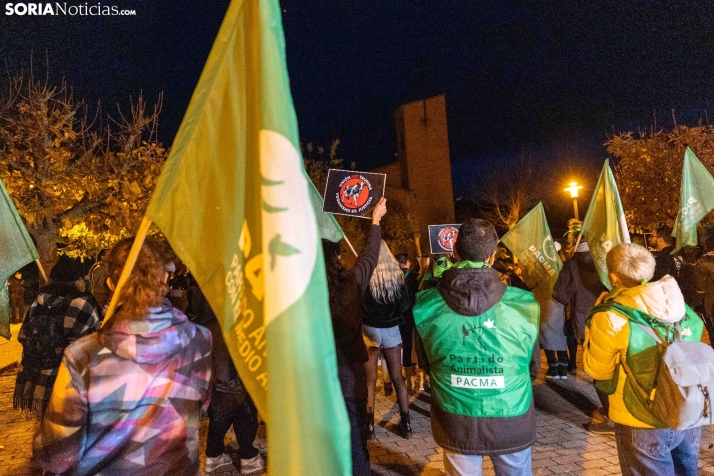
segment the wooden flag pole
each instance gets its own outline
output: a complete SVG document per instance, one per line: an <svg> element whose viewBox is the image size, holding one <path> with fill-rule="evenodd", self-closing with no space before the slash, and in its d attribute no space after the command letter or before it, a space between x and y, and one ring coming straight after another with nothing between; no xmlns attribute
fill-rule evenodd
<svg viewBox="0 0 714 476"><path fill-rule="evenodd" d="M570 253L570 257L573 257L580 243L582 237L582 233L579 233L578 238Z"/></svg>
<svg viewBox="0 0 714 476"><path fill-rule="evenodd" d="M39 259L36 259L35 262L37 265L41 275L46 285L49 281L45 271Z"/></svg>
<svg viewBox="0 0 714 476"><path fill-rule="evenodd" d="M116 310L118 303L121 291L129 277L133 269L148 232L151 222L147 217L143 217L142 221L126 261L118 282L115 288L106 314L102 323L102 327L110 320Z"/></svg>
<svg viewBox="0 0 714 476"><path fill-rule="evenodd" d="M351 250L355 256L356 257L358 257L358 255L351 243L344 232L343 233L343 237L346 242Z"/></svg>

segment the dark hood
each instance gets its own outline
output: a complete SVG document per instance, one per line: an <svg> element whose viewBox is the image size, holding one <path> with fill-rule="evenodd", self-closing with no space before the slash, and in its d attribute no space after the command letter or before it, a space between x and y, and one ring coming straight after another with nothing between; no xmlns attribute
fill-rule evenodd
<svg viewBox="0 0 714 476"><path fill-rule="evenodd" d="M496 304L503 296L507 287L501 280L497 271L492 268L453 268L444 272L438 288L447 305L455 312L461 315L476 316L484 313Z"/></svg>
<svg viewBox="0 0 714 476"><path fill-rule="evenodd" d="M587 267L591 265L594 269L594 262L592 256L589 251L584 251L580 252L576 252L573 256L579 264Z"/></svg>

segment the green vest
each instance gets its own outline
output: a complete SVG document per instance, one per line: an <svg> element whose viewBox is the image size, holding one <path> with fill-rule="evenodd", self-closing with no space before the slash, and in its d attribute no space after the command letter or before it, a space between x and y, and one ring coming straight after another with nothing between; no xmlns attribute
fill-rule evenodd
<svg viewBox="0 0 714 476"><path fill-rule="evenodd" d="M532 401L532 390L529 367L539 327L539 306L532 293L508 286L501 300L483 314L476 316L459 315L450 309L436 288L418 293L413 312L417 330L422 338L431 368L431 390L440 407L446 412L473 417L510 417L522 415L528 411Z"/></svg>
<svg viewBox="0 0 714 476"><path fill-rule="evenodd" d="M661 355L664 350L657 342L636 324L652 328L662 339L671 342L674 337L674 327L663 322L640 310L628 307L613 301L607 301L590 311L587 322L588 328L593 314L600 312L614 311L628 320L630 331L626 359L627 364L641 387L649 394L655 386L661 360ZM633 384L629 380L624 384L623 395L623 400L628 411L637 419L656 428L667 428L667 425L656 418L650 413L648 405L641 397ZM704 326L703 322L699 317L689 306L685 305L686 315L679 323L683 341L700 342ZM620 364L618 364L612 380L596 381L595 385L597 389L609 395L615 393L618 384Z"/></svg>

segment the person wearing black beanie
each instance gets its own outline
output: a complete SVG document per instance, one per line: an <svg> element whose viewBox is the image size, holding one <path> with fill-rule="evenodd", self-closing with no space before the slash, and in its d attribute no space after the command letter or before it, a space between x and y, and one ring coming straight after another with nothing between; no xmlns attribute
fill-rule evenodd
<svg viewBox="0 0 714 476"><path fill-rule="evenodd" d="M31 412L40 418L48 403L65 348L72 342L99 329L101 325L102 313L94 297L87 293L81 263L62 254L50 273L50 283L43 287L31 307L19 332L18 340L23 346L21 365L16 380L13 401L13 408Z"/></svg>

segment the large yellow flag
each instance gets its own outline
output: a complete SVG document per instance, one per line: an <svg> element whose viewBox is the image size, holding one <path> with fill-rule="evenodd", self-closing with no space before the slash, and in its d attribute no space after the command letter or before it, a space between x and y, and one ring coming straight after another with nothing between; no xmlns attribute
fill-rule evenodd
<svg viewBox="0 0 714 476"><path fill-rule="evenodd" d="M290 91L285 59L285 48L278 0L232 0L203 71L146 214L164 232L175 251L186 262L222 324L225 339L241 377L268 424L269 471L276 475L351 475L349 423L338 380L325 274L318 224L310 193L315 193L304 172L299 148L297 123Z"/></svg>

